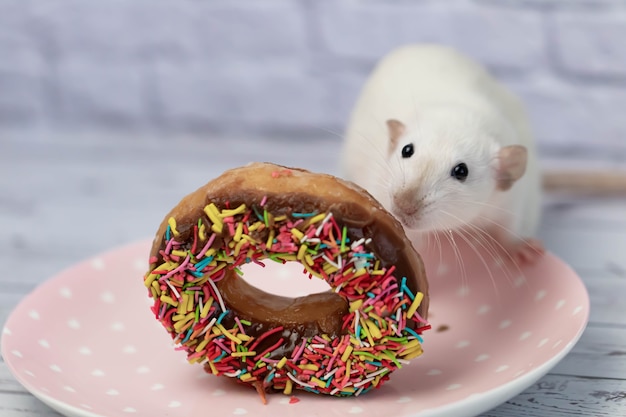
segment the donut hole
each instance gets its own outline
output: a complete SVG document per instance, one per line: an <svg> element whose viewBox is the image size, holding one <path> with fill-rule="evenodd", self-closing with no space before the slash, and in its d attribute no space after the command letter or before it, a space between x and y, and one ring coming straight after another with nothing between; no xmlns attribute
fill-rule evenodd
<svg viewBox="0 0 626 417"><path fill-rule="evenodd" d="M285 275L288 271L294 275L302 275L300 263L290 261L284 265L272 262L274 265L263 268L259 266L244 268L251 273L240 275L231 270L226 273L225 277L216 284L226 305L237 315L249 321L274 327L279 326L297 327L304 331L303 336L312 336L320 332L333 336L338 335L342 325L342 320L348 310L348 302L330 289L329 285L320 279L310 280L306 277L300 277L284 280L275 277L280 273ZM254 276L254 279L243 279L244 275ZM290 282L290 286L286 287L285 282Z"/></svg>
<svg viewBox="0 0 626 417"><path fill-rule="evenodd" d="M304 272L303 266L298 262L289 262L282 264L268 260L264 260L265 268L252 263L246 264L239 268L243 273L241 278L251 285L259 289L271 294L287 297L299 297L329 291L330 287L326 281L316 278L310 278Z"/></svg>

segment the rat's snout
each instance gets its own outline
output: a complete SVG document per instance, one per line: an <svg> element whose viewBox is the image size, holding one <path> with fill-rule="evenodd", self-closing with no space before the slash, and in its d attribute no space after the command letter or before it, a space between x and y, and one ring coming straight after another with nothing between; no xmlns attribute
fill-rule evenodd
<svg viewBox="0 0 626 417"><path fill-rule="evenodd" d="M418 212L421 207L422 202L416 198L417 196L417 190L406 190L401 192L400 192L393 195L393 203L395 207L408 214Z"/></svg>
<svg viewBox="0 0 626 417"><path fill-rule="evenodd" d="M391 212L406 226L411 227L415 227L417 224L421 215L423 207L423 199L418 198L420 192L416 189L405 189L392 194L392 203Z"/></svg>

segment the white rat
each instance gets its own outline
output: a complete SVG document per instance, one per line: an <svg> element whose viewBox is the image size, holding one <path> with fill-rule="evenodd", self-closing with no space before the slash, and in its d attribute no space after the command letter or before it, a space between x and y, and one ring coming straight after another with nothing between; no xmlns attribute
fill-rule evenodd
<svg viewBox="0 0 626 417"><path fill-rule="evenodd" d="M534 261L544 252L541 242L534 238L540 215L541 179L532 133L522 103L480 65L451 48L437 45L409 45L393 51L379 63L365 85L348 124L342 158L342 175L367 189L398 218L415 242L425 232L455 230L485 241L487 235L491 241L487 244L503 248L518 262Z"/></svg>

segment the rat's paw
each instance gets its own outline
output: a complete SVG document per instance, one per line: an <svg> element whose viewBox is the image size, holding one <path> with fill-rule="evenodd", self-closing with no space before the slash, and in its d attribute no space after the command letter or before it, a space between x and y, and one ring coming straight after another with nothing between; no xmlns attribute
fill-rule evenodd
<svg viewBox="0 0 626 417"><path fill-rule="evenodd" d="M532 264L539 261L545 253L545 248L543 244L540 240L532 238L528 238L509 244L507 250L513 259L520 264Z"/></svg>

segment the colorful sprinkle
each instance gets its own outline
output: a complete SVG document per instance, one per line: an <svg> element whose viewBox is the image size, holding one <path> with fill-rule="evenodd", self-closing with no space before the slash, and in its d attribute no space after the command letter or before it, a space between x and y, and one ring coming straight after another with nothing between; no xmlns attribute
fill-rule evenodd
<svg viewBox="0 0 626 417"><path fill-rule="evenodd" d="M417 312L423 297L422 293L413 294L407 285L406 277L396 277L394 266L384 267L370 247L372 240L362 238L352 241L347 227L339 225L332 213L296 213L276 215L268 211L268 198L264 197L259 203L251 207L241 204L234 208L227 203L222 208L211 202L203 210L203 214L186 233L173 216L168 219L159 256L151 260L150 269L144 276L144 283L154 301L153 312L170 333L178 348L187 352L189 362L203 363L208 373L231 377L250 384L255 383L291 395L294 388L338 396L358 396L381 386L391 373L422 353L422 332L430 328ZM225 277L227 269L240 274L239 267L247 262L262 265L265 258L281 263L298 261L309 276L326 280L333 290L348 301L350 307L343 319L342 334L337 336L323 334L295 341L295 348L285 353L280 349L290 337L289 330L282 327L272 328L261 334L253 330L256 323L238 317L227 309L216 283ZM291 175L289 170L275 172L276 176ZM185 233L191 236L183 243Z"/></svg>

